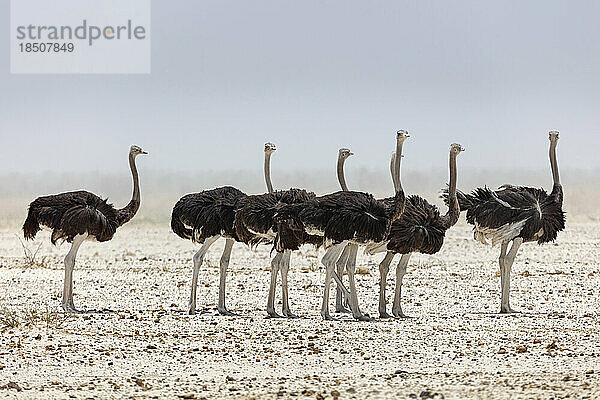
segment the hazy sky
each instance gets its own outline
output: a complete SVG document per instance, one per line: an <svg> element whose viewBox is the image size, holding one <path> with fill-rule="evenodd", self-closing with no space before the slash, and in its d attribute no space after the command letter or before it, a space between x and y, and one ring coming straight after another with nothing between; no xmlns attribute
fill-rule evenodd
<svg viewBox="0 0 600 400"><path fill-rule="evenodd" d="M334 165L338 147L350 147L356 154L351 163L356 166L386 170L397 129L408 129L412 136L406 143L403 169L446 167L448 144L457 141L467 148L460 161L463 168L503 167L547 168L547 131L560 129L559 160L561 168L600 168L600 1L279 1L152 1L152 73L148 75L11 75L9 57L9 0L0 0L0 135L0 172L87 171L125 171L128 146L134 142L150 152L143 167L167 171L261 169L263 141L272 141L279 147L273 161L280 170L314 170Z"/></svg>

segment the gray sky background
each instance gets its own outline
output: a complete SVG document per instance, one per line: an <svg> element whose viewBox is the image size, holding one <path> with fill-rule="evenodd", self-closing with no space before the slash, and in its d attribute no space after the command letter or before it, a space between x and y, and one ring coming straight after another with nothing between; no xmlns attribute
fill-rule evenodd
<svg viewBox="0 0 600 400"><path fill-rule="evenodd" d="M386 173L396 129L408 129L412 136L406 144L403 168L410 170L446 169L448 144L456 141L468 148L459 161L464 170L505 168L547 170L547 131L560 129L559 162L562 169L600 169L600 2L594 1L264 1L152 1L152 73L148 75L11 75L9 58L9 0L0 0L0 29L4 37L0 44L0 172L5 173L119 172L128 181L126 157L129 145L135 142L151 153L143 162L143 169L165 173L250 170L260 173L263 141L275 141L274 171L313 171L333 168L338 147L350 147L355 153L348 170L361 168Z"/></svg>

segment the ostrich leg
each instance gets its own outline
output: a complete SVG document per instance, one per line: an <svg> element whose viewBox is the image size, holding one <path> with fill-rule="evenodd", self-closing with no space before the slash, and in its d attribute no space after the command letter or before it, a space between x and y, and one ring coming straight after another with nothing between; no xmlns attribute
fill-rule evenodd
<svg viewBox="0 0 600 400"><path fill-rule="evenodd" d="M336 293L336 306L335 313L350 313L351 311L346 307L349 303L349 299L347 297L343 297L344 292L341 287L337 284ZM350 246L346 246L343 251L342 254L336 264L337 276L342 280L344 268L348 260Z"/></svg>
<svg viewBox="0 0 600 400"><path fill-rule="evenodd" d="M321 315L324 320L333 320L329 313L329 287L333 276L335 267L335 263L344 249L349 242L345 241L344 242L334 245L328 249L322 260L323 265L326 267L326 271L324 288L324 292L321 310Z"/></svg>
<svg viewBox="0 0 600 400"><path fill-rule="evenodd" d="M401 305L401 293L402 283L403 277L406 273L407 266L411 253L406 253L408 254L403 254L397 266L396 271L396 281L395 292L392 311L393 316L399 318L406 318L407 316L403 313Z"/></svg>
<svg viewBox="0 0 600 400"><path fill-rule="evenodd" d="M347 262L346 267L349 279L350 293L350 304L352 311L353 317L358 320L363 321L370 321L371 319L368 314L364 314L360 311L358 301L354 272L355 272L357 251L358 251L358 244L352 243L347 247L350 247L348 259L348 264Z"/></svg>
<svg viewBox="0 0 600 400"><path fill-rule="evenodd" d="M380 318L391 318L391 315L388 314L386 310L387 306L386 301L386 285L387 275L389 271L389 267L394 257L394 253L390 252L387 252L384 258L381 262L379 266L380 276L380 281L379 304L379 310Z"/></svg>
<svg viewBox="0 0 600 400"><path fill-rule="evenodd" d="M225 303L225 294L226 280L227 270L229 265L230 257L232 249L234 242L234 240L230 238L226 238L226 242L220 261L220 278L219 293L218 312L222 315L235 315L235 314L227 310Z"/></svg>
<svg viewBox="0 0 600 400"><path fill-rule="evenodd" d="M277 277L280 266L284 253L278 251L271 262L271 278L268 297L267 306L267 313L269 317L276 318L281 317L276 313L274 305L276 284L277 282Z"/></svg>
<svg viewBox="0 0 600 400"><path fill-rule="evenodd" d="M282 260L281 274L282 280L282 314L289 318L299 318L294 314L292 313L289 306L288 283L287 276L290 264L291 250L285 250Z"/></svg>
<svg viewBox="0 0 600 400"><path fill-rule="evenodd" d="M203 261L204 256L210 247L220 236L216 235L215 236L207 238L202 245L200 249L193 257L193 273L191 289L191 293L189 303L189 314L192 315L196 313L196 294L198 275L200 267Z"/></svg>
<svg viewBox="0 0 600 400"><path fill-rule="evenodd" d="M504 260L504 275L501 271L502 283L501 313L513 313L517 312L510 307L509 295L510 289L510 275L512 266L517 253L520 246L523 242L523 238L518 237L513 240L512 246L509 251Z"/></svg>
<svg viewBox="0 0 600 400"><path fill-rule="evenodd" d="M499 263L501 283L501 313L503 312L504 296L504 291L506 276L505 263L506 265L506 257L509 241L503 241L501 244L501 250L499 258Z"/></svg>
<svg viewBox="0 0 600 400"><path fill-rule="evenodd" d="M80 246L87 237L87 235L76 235L73 239L71 248L66 256L64 261L65 267L65 274L63 294L62 307L65 312L79 312L74 308L72 285L72 276L77 252Z"/></svg>

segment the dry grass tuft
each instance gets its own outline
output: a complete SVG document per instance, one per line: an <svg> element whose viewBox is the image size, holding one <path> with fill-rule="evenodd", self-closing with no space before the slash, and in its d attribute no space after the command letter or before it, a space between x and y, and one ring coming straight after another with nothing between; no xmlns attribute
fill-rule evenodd
<svg viewBox="0 0 600 400"><path fill-rule="evenodd" d="M71 314L54 311L46 306L45 310L40 311L36 309L28 309L21 312L14 310L3 309L0 313L0 330L15 329L22 326L27 328L44 327L47 329L62 329L66 323L74 317Z"/></svg>
<svg viewBox="0 0 600 400"><path fill-rule="evenodd" d="M5 309L0 311L0 329L4 330L7 329L14 329L20 327L21 321L16 312Z"/></svg>
<svg viewBox="0 0 600 400"><path fill-rule="evenodd" d="M47 264L47 257L45 256L41 257L38 261L37 255L42 245L41 241L36 249L32 251L29 247L26 246L19 236L17 236L17 240L18 239L22 247L24 255L24 262L23 266L27 268L38 267L45 268Z"/></svg>

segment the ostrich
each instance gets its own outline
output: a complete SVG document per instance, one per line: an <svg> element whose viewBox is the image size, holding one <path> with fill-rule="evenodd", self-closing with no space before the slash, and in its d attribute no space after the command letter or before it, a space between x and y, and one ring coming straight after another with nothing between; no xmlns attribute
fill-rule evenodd
<svg viewBox="0 0 600 400"><path fill-rule="evenodd" d="M342 191L319 197L306 203L289 205L281 207L276 216L278 234L275 244L278 251L286 249L296 249L298 244L295 239L308 234L322 236L324 241L332 244L321 261L326 267L325 283L321 315L326 320L332 319L329 313L329 287L333 276L343 288L335 271L335 265L343 250L349 244L353 244L348 253L348 260L355 260L355 254L359 244L379 243L385 241L390 231L393 222L401 216L406 201L401 185L391 202L376 200L372 195L362 192ZM354 318L361 320L370 320L369 316L361 313L358 304L354 276L355 263L349 262L347 268L350 285L350 304ZM402 145L408 134L404 131L397 131L397 154L402 155ZM400 156L395 159L397 172L400 168Z"/></svg>
<svg viewBox="0 0 600 400"><path fill-rule="evenodd" d="M353 251L355 258L357 253L352 248L353 244L348 244L344 249L340 257L336 263L337 277L334 273L334 278L340 281L347 263L350 251ZM341 295L345 294L345 289L342 285L338 285L336 292L336 313L347 313L352 312L347 309L348 301L347 296L342 302L343 296ZM340 153L338 159L338 167L337 169L338 179L343 190L348 191L343 168L344 162L347 156L342 159L343 153L342 151L347 149L340 149ZM395 162L395 152L393 152L390 161L390 170L393 183L396 190L398 189L398 180L396 179ZM393 202L393 197L383 199L384 202ZM357 260L353 260L354 264ZM388 261L391 262L391 257ZM351 156L354 153L350 153Z"/></svg>
<svg viewBox="0 0 600 400"><path fill-rule="evenodd" d="M248 196L244 193L230 185L210 190L184 195L174 206L171 219L171 227L174 233L180 237L202 245L193 257L193 272L189 305L189 315L196 314L196 293L199 270L205 255L213 243L220 237L225 237L225 245L220 261L220 272L219 293L217 309L220 315L235 315L227 310L225 302L225 290L227 270L233 245L238 239L234 224L235 210L239 200ZM273 143L267 142L264 146L264 168L265 182L268 190L272 192L272 186L270 178L270 158L276 147Z"/></svg>
<svg viewBox="0 0 600 400"><path fill-rule="evenodd" d="M535 241L541 244L554 241L558 232L565 228L565 214L562 209L563 195L556 156L556 148L559 137L559 132L550 130L549 135L550 144L549 153L551 170L553 178L553 189L549 195L544 189L520 186L504 185L494 192L486 187L476 189L469 194L457 193L460 209L467 212L467 221L474 226L474 239L484 244L488 244L489 239L492 245L500 243L500 255L499 260L501 283L501 304L500 313L512 313L517 312L511 308L509 299L510 283L510 272L519 247L525 242L531 242ZM512 240L512 247L508 251L508 245ZM443 196L448 202L448 194Z"/></svg>
<svg viewBox="0 0 600 400"><path fill-rule="evenodd" d="M418 195L412 195L407 198L405 209L400 219L393 223L386 243L367 247L366 252L371 255L381 251L388 251L379 266L380 275L379 312L381 318L391 318L386 309L386 297L385 293L386 281L389 268L395 254L402 254L401 258L396 268L396 282L392 313L394 317L406 317L402 310L401 303L401 291L402 283L410 256L414 252L429 254L437 253L442 247L446 230L453 226L458 220L460 211L456 195L456 182L457 178L456 159L458 154L465 149L458 144L451 144L450 149L449 161L450 179L449 188L450 198L448 210L446 214L442 216L437 208ZM400 181L399 176L393 174L392 178L396 186Z"/></svg>
<svg viewBox="0 0 600 400"><path fill-rule="evenodd" d="M354 154L348 148L341 148L338 153L337 168L336 168L338 180L342 191L349 191L346 181L344 171L344 164L347 159ZM349 313L350 311L344 304L348 305L348 298L343 298L344 291L338 283L336 290L336 306L335 311L338 313ZM337 263L336 262L337 277L341 280L346 263L351 249L351 245L347 245L344 249ZM394 165L392 165L393 170Z"/></svg>
<svg viewBox="0 0 600 400"><path fill-rule="evenodd" d="M112 204L92 193L83 190L39 197L29 204L28 214L23 226L23 230L25 239L33 239L42 227L51 230L51 243L55 245L58 240L66 241L72 244L70 249L64 260L65 272L62 307L65 312L78 312L73 301L73 290L72 279L76 256L78 249L85 240L103 242L111 240L118 228L133 218L140 206L140 199L139 180L135 160L138 155L147 153L137 146L132 144L129 153L129 163L133 179L133 192L131 200L124 208L116 209Z"/></svg>
<svg viewBox="0 0 600 400"><path fill-rule="evenodd" d="M245 243L251 247L255 247L259 244L268 244L274 242L276 229L273 218L280 206L284 204L293 204L302 203L315 198L315 194L302 189L292 189L280 191L274 191L270 180L270 169L265 163L265 174L267 181L268 193L259 195L251 195L239 200L235 214L234 225L239 241ZM278 272L281 271L282 285L282 313L284 317L293 318L298 317L291 312L289 305L287 277L291 254L291 250L286 250L276 252L271 264L271 277L267 305L267 313L269 317L281 317L276 313L274 305L276 284ZM313 237L312 243L316 242Z"/></svg>

